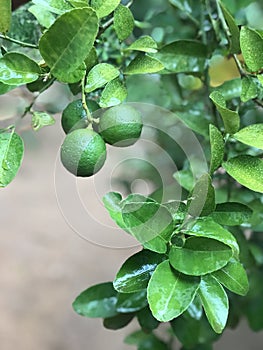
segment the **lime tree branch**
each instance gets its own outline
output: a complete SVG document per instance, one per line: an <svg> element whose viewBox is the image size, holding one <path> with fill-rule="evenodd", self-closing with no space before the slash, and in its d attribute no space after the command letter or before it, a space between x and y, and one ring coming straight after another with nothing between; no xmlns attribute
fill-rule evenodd
<svg viewBox="0 0 263 350"><path fill-rule="evenodd" d="M22 47L26 47L36 49L38 49L38 46L30 43L23 42L7 36L5 35L0 34L0 39L2 39L16 44Z"/></svg>

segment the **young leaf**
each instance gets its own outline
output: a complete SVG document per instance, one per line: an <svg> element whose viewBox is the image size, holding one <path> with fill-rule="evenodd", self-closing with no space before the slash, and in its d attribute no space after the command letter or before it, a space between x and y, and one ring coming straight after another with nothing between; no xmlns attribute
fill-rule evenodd
<svg viewBox="0 0 263 350"><path fill-rule="evenodd" d="M39 49L42 56L51 70L53 75L66 73L75 71L82 64L92 48L94 42L98 31L98 19L96 13L90 8L80 8L78 9L74 9L65 13L58 17L54 23L51 26L42 36L39 43Z"/></svg>
<svg viewBox="0 0 263 350"><path fill-rule="evenodd" d="M48 28L53 24L55 20L55 16L50 12L41 6L33 5L29 7L28 11L34 15L39 23L39 24L45 28Z"/></svg>
<svg viewBox="0 0 263 350"><path fill-rule="evenodd" d="M227 294L219 282L211 275L206 275L201 278L201 282L198 291L200 297L207 317L210 324L216 333L221 333L225 327L227 321L229 306Z"/></svg>
<svg viewBox="0 0 263 350"><path fill-rule="evenodd" d="M43 127L52 125L55 123L55 119L47 113L46 112L42 112L34 111L32 117L32 119L31 124L34 131L37 131Z"/></svg>
<svg viewBox="0 0 263 350"><path fill-rule="evenodd" d="M227 108L226 106L226 102L222 94L218 91L213 91L209 96L215 105L223 120L226 132L232 134L238 131L240 123L240 118L238 113Z"/></svg>
<svg viewBox="0 0 263 350"><path fill-rule="evenodd" d="M239 141L250 146L255 147L261 149L263 149L263 123L258 123L260 124L253 124L246 127L242 129L233 135L234 138Z"/></svg>
<svg viewBox="0 0 263 350"><path fill-rule="evenodd" d="M257 88L257 84L255 78L249 77L250 76L246 76L242 78L242 88L241 95L240 97L242 102L246 102L257 97L258 93Z"/></svg>
<svg viewBox="0 0 263 350"><path fill-rule="evenodd" d="M259 158L248 155L242 155L230 159L222 164L229 175L231 176L238 182L242 185L256 192L263 193L263 182L262 178L263 170L263 161Z"/></svg>
<svg viewBox="0 0 263 350"><path fill-rule="evenodd" d="M222 270L216 271L212 274L219 282L232 292L243 296L247 294L249 287L248 279L247 276L246 272L241 263L235 260L236 259L231 259L226 266L221 269Z"/></svg>
<svg viewBox="0 0 263 350"><path fill-rule="evenodd" d="M13 180L17 173L20 167L22 160L24 152L24 146L23 141L19 135L12 131L13 132L1 132L0 135L0 188L5 187Z"/></svg>
<svg viewBox="0 0 263 350"><path fill-rule="evenodd" d="M124 72L124 74L128 75L139 74L147 74L159 72L159 71L163 70L164 66L163 65L160 61L156 59L143 54L139 54L134 60L130 62L130 63Z"/></svg>
<svg viewBox="0 0 263 350"><path fill-rule="evenodd" d="M139 38L128 47L124 50L127 51L131 50L144 52L149 53L156 53L157 51L157 44L152 37L148 36L143 36Z"/></svg>
<svg viewBox="0 0 263 350"><path fill-rule="evenodd" d="M135 312L140 310L144 308L148 305L148 303L146 295L147 294L146 289L135 293L120 293L118 294L118 298L116 306L117 311L121 313L126 313Z"/></svg>
<svg viewBox="0 0 263 350"><path fill-rule="evenodd" d="M109 318L105 318L103 321L103 326L108 329L113 330L117 330L123 328L129 324L132 320L134 316L134 313L129 313L131 314L126 313L128 314L119 314L115 316Z"/></svg>
<svg viewBox="0 0 263 350"><path fill-rule="evenodd" d="M95 90L103 86L107 83L118 77L120 73L119 70L110 64L106 63L100 63L93 67L88 74L85 88L85 92L90 92Z"/></svg>
<svg viewBox="0 0 263 350"><path fill-rule="evenodd" d="M11 0L1 0L0 5L0 15L1 13L0 20L0 32L5 34L5 33L9 31L11 23L11 17L12 13L11 6Z"/></svg>
<svg viewBox="0 0 263 350"><path fill-rule="evenodd" d="M33 4L37 5L40 9L42 8L58 15L60 15L69 10L73 10L71 9L73 8L67 0L32 0Z"/></svg>
<svg viewBox="0 0 263 350"><path fill-rule="evenodd" d="M247 27L243 26L241 29L240 34L240 44L243 57L247 66L252 72L256 72L263 68L263 58L262 54L263 48L263 39L260 34L256 31Z"/></svg>
<svg viewBox="0 0 263 350"><path fill-rule="evenodd" d="M80 294L73 303L73 307L76 312L80 315L87 317L95 318L100 317L105 318L112 317L118 314L116 309L117 299L117 293L113 287L112 283L108 282L95 285L89 288Z"/></svg>
<svg viewBox="0 0 263 350"><path fill-rule="evenodd" d="M221 225L234 226L240 225L249 221L252 215L252 211L250 208L243 204L235 202L228 202L226 203L221 203L216 205L216 209L215 210L211 215L212 219L216 222Z"/></svg>
<svg viewBox="0 0 263 350"><path fill-rule="evenodd" d="M210 142L211 148L210 172L211 176L214 172L214 171L218 169L218 168L221 164L223 160L224 154L224 140L221 132L214 125L210 124L209 127Z"/></svg>
<svg viewBox="0 0 263 350"><path fill-rule="evenodd" d="M127 97L127 90L123 83L117 78L109 82L106 86L102 92L99 104L101 108L105 108L117 105L122 103Z"/></svg>
<svg viewBox="0 0 263 350"><path fill-rule="evenodd" d="M177 272L171 268L168 259L159 265L154 272L150 280L147 290L147 296L150 308L154 317L161 322L167 322L177 317L185 311L194 299L200 282L200 278L192 276L187 276Z"/></svg>
<svg viewBox="0 0 263 350"><path fill-rule="evenodd" d="M122 216L121 205L120 205L122 198L121 194L120 194L116 192L110 192L103 196L103 203L105 207L109 213L111 217L117 224L117 225L123 229L126 227L123 221Z"/></svg>
<svg viewBox="0 0 263 350"><path fill-rule="evenodd" d="M91 6L96 12L99 18L105 17L107 16L116 9L120 2L120 0L91 0Z"/></svg>
<svg viewBox="0 0 263 350"><path fill-rule="evenodd" d="M218 241L211 239L200 237L191 237L186 240L185 245L181 248L172 245L169 255L169 259L171 264L176 270L181 272L187 275L197 276L204 275L211 272L218 270L226 265L230 259L232 257L233 253L230 247Z"/></svg>
<svg viewBox="0 0 263 350"><path fill-rule="evenodd" d="M120 41L122 41L129 37L132 34L134 26L134 20L133 15L129 8L120 4L116 9L114 12L114 28L116 32L117 36Z"/></svg>
<svg viewBox="0 0 263 350"><path fill-rule="evenodd" d="M41 72L39 67L36 62L31 59L22 53L11 52L4 55L0 60L0 82L5 83L3 84L13 85L17 86L26 84L37 80Z"/></svg>
<svg viewBox="0 0 263 350"><path fill-rule="evenodd" d="M223 13L225 19L229 28L230 34L230 53L232 53L236 54L240 53L240 34L239 29L233 17L221 1L220 2L220 6Z"/></svg>
<svg viewBox="0 0 263 350"><path fill-rule="evenodd" d="M118 272L115 279L113 283L114 288L119 292L124 293L131 293L140 291L147 288L148 283L151 276L156 267L164 260L164 256L147 250L142 250L129 258L122 266Z"/></svg>

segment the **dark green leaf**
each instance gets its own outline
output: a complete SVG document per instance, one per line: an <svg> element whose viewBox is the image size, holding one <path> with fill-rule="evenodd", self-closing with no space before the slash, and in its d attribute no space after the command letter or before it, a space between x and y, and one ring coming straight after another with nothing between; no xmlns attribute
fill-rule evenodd
<svg viewBox="0 0 263 350"><path fill-rule="evenodd" d="M47 113L46 112L42 112L34 111L32 117L32 123L31 123L33 130L37 131L43 127L52 125L55 123L55 119Z"/></svg>
<svg viewBox="0 0 263 350"><path fill-rule="evenodd" d="M89 72L94 66L98 64L98 59L96 50L93 46L92 48L89 52L88 56L85 59L86 71Z"/></svg>
<svg viewBox="0 0 263 350"><path fill-rule="evenodd" d="M120 0L91 0L91 7L94 8L99 18L100 18L104 17L108 15L116 9L120 2Z"/></svg>
<svg viewBox="0 0 263 350"><path fill-rule="evenodd" d="M168 350L168 348L166 344L158 338L157 338L155 334L151 333L150 334L146 333L145 332L140 330L132 333L125 338L125 343L131 345L136 345L138 346L138 350Z"/></svg>
<svg viewBox="0 0 263 350"><path fill-rule="evenodd" d="M105 318L103 321L103 326L108 329L113 330L117 330L123 328L129 324L132 320L134 316L134 314L132 313L130 314L119 314L110 318Z"/></svg>
<svg viewBox="0 0 263 350"><path fill-rule="evenodd" d="M150 310L149 306L147 306L147 307L141 310L137 313L137 318L139 323L141 327L144 331L149 332L157 328L159 324L159 321L155 319Z"/></svg>
<svg viewBox="0 0 263 350"><path fill-rule="evenodd" d="M241 49L245 62L247 66L252 72L256 72L263 68L263 58L262 54L263 48L263 39L260 34L256 31L247 27L243 26L241 29L240 36L240 43Z"/></svg>
<svg viewBox="0 0 263 350"><path fill-rule="evenodd" d="M117 78L109 82L104 89L101 95L100 101L99 103L100 107L105 108L117 105L123 102L127 97L127 90L123 83Z"/></svg>
<svg viewBox="0 0 263 350"><path fill-rule="evenodd" d="M183 313L186 310L193 300L199 286L200 280L198 277L186 276L173 270L170 265L168 260L158 265L151 278L147 290L147 295L150 308L154 317L161 322L166 322L171 320Z"/></svg>
<svg viewBox="0 0 263 350"><path fill-rule="evenodd" d="M139 38L129 46L130 47L125 48L125 51L133 50L136 51L140 51L148 53L156 53L157 51L157 44L152 37L148 36L143 36Z"/></svg>
<svg viewBox="0 0 263 350"><path fill-rule="evenodd" d="M240 53L240 34L239 29L233 17L227 9L223 4L224 3L220 2L220 6L221 8L226 21L229 28L230 36L230 53L232 53L236 54Z"/></svg>
<svg viewBox="0 0 263 350"><path fill-rule="evenodd" d="M251 217L252 213L252 211L250 208L243 204L235 202L226 202L228 203L223 203L217 204L215 211L211 214L212 219L216 222L221 225L234 226L240 225L249 221Z"/></svg>
<svg viewBox="0 0 263 350"><path fill-rule="evenodd" d="M258 93L257 88L257 84L256 80L251 77L247 76L246 76L242 78L242 90L241 95L240 97L242 102L246 102L257 97Z"/></svg>
<svg viewBox="0 0 263 350"><path fill-rule="evenodd" d="M4 132L0 133L0 188L5 187L13 180L17 173L20 167L23 158L24 150L24 146L23 141L19 135L13 131L11 132Z"/></svg>
<svg viewBox="0 0 263 350"><path fill-rule="evenodd" d="M95 318L100 317L105 318L112 317L118 314L116 309L117 297L117 293L113 287L112 283L108 282L92 286L80 294L73 303L73 307L76 312L81 315L87 317Z"/></svg>
<svg viewBox="0 0 263 350"><path fill-rule="evenodd" d="M1 0L0 7L0 15L1 13L0 20L0 31L1 33L5 33L9 31L11 23L11 14L12 16L11 7L11 0Z"/></svg>
<svg viewBox="0 0 263 350"><path fill-rule="evenodd" d="M263 149L263 123L259 124L253 124L246 127L242 129L233 135L234 138L239 141L250 146L255 147L261 149Z"/></svg>
<svg viewBox="0 0 263 350"><path fill-rule="evenodd" d="M124 74L128 75L137 74L146 74L155 73L160 71L163 70L164 66L163 65L160 61L156 59L143 54L139 54L134 60L130 62L130 63L124 72Z"/></svg>
<svg viewBox="0 0 263 350"><path fill-rule="evenodd" d="M224 140L221 132L214 125L210 124L209 129L210 141L211 151L210 170L210 174L213 174L215 170L219 169L218 168L221 164L223 160L224 154Z"/></svg>
<svg viewBox="0 0 263 350"><path fill-rule="evenodd" d="M0 95L2 95L6 93L15 88L17 87L14 85L8 85L0 82Z"/></svg>
<svg viewBox="0 0 263 350"><path fill-rule="evenodd" d="M114 12L114 28L116 32L117 36L120 41L122 41L129 37L132 34L134 26L134 20L133 15L129 8L120 4L116 9Z"/></svg>
<svg viewBox="0 0 263 350"><path fill-rule="evenodd" d="M112 65L107 63L100 63L93 67L88 74L85 88L85 92L90 92L95 90L103 86L107 83L118 77L120 73L119 70Z"/></svg>
<svg viewBox="0 0 263 350"><path fill-rule="evenodd" d="M135 293L120 293L118 294L118 298L116 306L117 311L121 313L126 313L135 312L140 310L144 308L148 305L147 296L146 298L147 293L146 289Z"/></svg>

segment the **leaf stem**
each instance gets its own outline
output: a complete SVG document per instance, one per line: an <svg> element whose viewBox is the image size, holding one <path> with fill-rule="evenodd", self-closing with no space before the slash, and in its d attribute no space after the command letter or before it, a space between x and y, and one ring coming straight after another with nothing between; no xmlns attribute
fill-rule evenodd
<svg viewBox="0 0 263 350"><path fill-rule="evenodd" d="M26 47L36 49L38 49L38 46L34 44L23 42L7 36L5 35L0 34L0 39L2 39L16 44L22 47Z"/></svg>
<svg viewBox="0 0 263 350"><path fill-rule="evenodd" d="M91 115L86 102L85 87L85 77L84 77L81 82L81 93L82 101L82 105L86 113L87 119L89 123L93 123L93 119Z"/></svg>

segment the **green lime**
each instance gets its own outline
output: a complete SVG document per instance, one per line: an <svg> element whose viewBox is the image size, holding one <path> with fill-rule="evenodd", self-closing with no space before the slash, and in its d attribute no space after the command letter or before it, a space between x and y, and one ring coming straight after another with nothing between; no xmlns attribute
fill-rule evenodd
<svg viewBox="0 0 263 350"><path fill-rule="evenodd" d="M73 131L66 135L65 139L61 147L61 152L60 154L62 163L67 170L76 176L87 177L91 176L99 171L102 167L106 159L106 146L104 141L100 135L91 129L78 129Z"/></svg>
<svg viewBox="0 0 263 350"><path fill-rule="evenodd" d="M83 107L81 99L78 99L68 104L66 108L64 110L62 114L61 122L63 130L67 134L72 131L77 129L86 128L87 126L87 122L86 113ZM98 104L95 101L91 100L86 100L87 105L91 113L99 108Z"/></svg>
<svg viewBox="0 0 263 350"><path fill-rule="evenodd" d="M124 104L122 105L115 106L109 109L100 117L99 126L98 130L101 135L106 142L112 145L119 147L124 147L129 146L133 144L137 141L141 134L143 124L141 114L137 110L132 107Z"/></svg>

